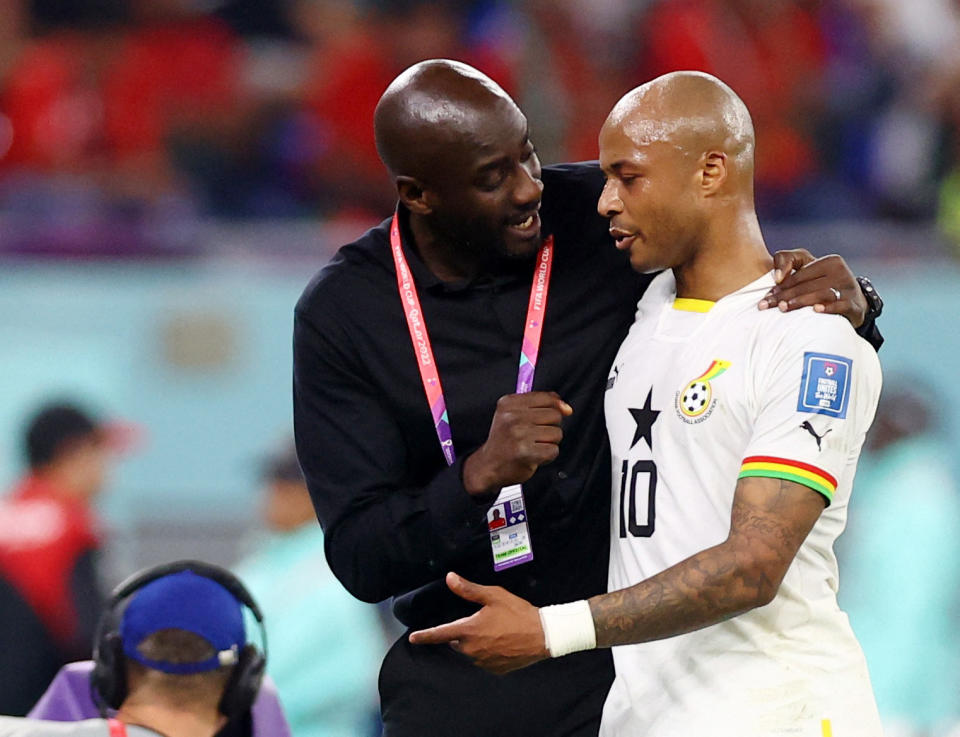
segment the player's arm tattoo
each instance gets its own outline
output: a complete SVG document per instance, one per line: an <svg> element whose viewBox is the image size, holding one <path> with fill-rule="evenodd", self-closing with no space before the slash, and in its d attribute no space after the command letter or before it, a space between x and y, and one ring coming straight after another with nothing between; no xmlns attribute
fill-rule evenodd
<svg viewBox="0 0 960 737"><path fill-rule="evenodd" d="M750 477L738 480L732 510L730 535L723 543L707 549L631 587L591 598L589 602L596 629L598 647L604 647L649 641L696 630L725 620L771 601L800 546L825 506L824 497L805 486L774 478Z"/></svg>

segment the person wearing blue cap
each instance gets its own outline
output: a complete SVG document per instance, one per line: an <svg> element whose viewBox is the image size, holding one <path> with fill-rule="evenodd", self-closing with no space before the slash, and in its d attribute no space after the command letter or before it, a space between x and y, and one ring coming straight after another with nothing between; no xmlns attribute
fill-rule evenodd
<svg viewBox="0 0 960 737"><path fill-rule="evenodd" d="M232 718L247 711L259 688L265 659L254 646L247 643L242 606L253 604L237 579L214 580L205 568L184 568L166 575L134 577L132 584L116 589L108 615L122 610L118 629L111 631L106 617L100 628L91 685L102 705L116 710L112 718L91 719L75 722L56 722L0 717L0 737L53 737L57 735L127 737L212 737L221 733Z"/></svg>

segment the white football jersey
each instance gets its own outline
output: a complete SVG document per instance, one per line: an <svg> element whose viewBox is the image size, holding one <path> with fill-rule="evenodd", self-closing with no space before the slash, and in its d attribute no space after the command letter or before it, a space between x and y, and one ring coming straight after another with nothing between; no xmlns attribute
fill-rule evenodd
<svg viewBox="0 0 960 737"><path fill-rule="evenodd" d="M654 280L639 303L636 319L621 347L608 380L605 405L613 468L609 591L628 587L728 538L737 477L764 476L796 481L823 495L829 503L798 552L771 604L692 633L647 643L613 648L616 677L603 711L602 737L660 737L785 735L825 737L882 734L862 652L836 599L838 580L833 543L844 528L851 487L864 436L873 418L881 385L880 366L874 349L857 335L844 317L818 314L809 308L784 314L775 308L760 312L756 304L775 282L770 273L717 302L676 299L674 275L667 271Z"/></svg>

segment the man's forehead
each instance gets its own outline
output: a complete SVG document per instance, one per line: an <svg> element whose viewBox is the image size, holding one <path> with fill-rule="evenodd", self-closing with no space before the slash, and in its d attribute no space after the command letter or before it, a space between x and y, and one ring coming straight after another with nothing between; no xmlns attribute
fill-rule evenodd
<svg viewBox="0 0 960 737"><path fill-rule="evenodd" d="M602 128L602 133L624 136L637 147L644 146L659 142L674 140L687 124L682 120L661 114L656 109L644 106L639 106L627 114L618 116L610 116Z"/></svg>
<svg viewBox="0 0 960 737"><path fill-rule="evenodd" d="M629 161L638 161L644 159L650 148L657 139L655 135L631 136L621 122L612 124L608 122L603 126L599 139L600 160L603 166L612 166Z"/></svg>
<svg viewBox="0 0 960 737"><path fill-rule="evenodd" d="M455 127L447 127L448 143L460 152L471 157L485 157L496 156L523 143L528 134L528 125L525 117L516 106L512 105L493 105L474 110L472 115L464 119L464 125Z"/></svg>
<svg viewBox="0 0 960 737"><path fill-rule="evenodd" d="M659 118L637 111L634 115L623 117L618 120L608 120L602 128L600 138L600 159L603 166L613 166L620 162L633 161L640 162L656 156L684 153L691 148L690 133L691 121L674 118Z"/></svg>

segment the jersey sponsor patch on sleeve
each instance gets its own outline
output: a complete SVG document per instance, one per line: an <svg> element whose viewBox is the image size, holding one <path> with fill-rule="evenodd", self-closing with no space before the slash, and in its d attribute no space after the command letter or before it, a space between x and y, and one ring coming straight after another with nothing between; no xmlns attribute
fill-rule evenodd
<svg viewBox="0 0 960 737"><path fill-rule="evenodd" d="M798 400L797 410L803 412L821 414L842 419L846 417L849 397L850 379L852 367L852 359L835 355L811 352L805 352L803 359L803 371Z"/></svg>

